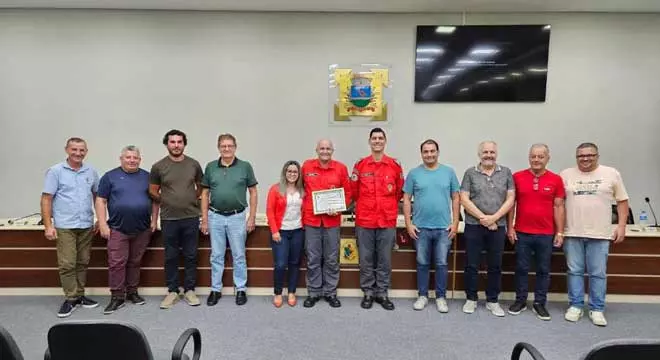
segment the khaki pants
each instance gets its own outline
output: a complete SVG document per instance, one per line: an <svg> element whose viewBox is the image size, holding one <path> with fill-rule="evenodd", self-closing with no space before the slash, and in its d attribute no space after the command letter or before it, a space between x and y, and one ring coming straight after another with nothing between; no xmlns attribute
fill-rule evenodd
<svg viewBox="0 0 660 360"><path fill-rule="evenodd" d="M93 228L85 229L57 229L57 252L59 272L61 283L65 297L69 300L75 299L85 294L85 289L87 267L90 259L90 253L93 236Z"/></svg>

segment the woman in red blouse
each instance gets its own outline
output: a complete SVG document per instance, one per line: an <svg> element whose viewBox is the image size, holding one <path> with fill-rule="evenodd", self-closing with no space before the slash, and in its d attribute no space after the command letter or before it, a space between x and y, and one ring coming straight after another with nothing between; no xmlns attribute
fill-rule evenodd
<svg viewBox="0 0 660 360"><path fill-rule="evenodd" d="M297 301L295 295L298 279L300 262L304 247L304 236L302 224L302 199L304 195L304 191L300 174L300 164L292 159L284 164L279 182L272 185L268 192L267 203L267 219L271 234L271 244L274 262L274 292L273 305L279 308L283 302L282 294L285 275L288 266L288 297L287 301L290 306L295 306Z"/></svg>

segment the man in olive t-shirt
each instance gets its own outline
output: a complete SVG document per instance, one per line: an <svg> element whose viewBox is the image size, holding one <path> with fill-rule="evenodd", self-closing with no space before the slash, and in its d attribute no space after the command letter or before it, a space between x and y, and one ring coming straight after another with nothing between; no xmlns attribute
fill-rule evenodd
<svg viewBox="0 0 660 360"><path fill-rule="evenodd" d="M196 279L199 230L200 220L200 212L198 199L201 193L202 170L200 164L192 158L183 154L187 141L186 135L178 130L170 130L164 137L163 142L167 147L169 154L153 165L150 174L150 183L149 192L153 199L160 204L161 228L165 251L165 272L168 294L161 303L160 308L169 310L179 299L179 283L178 278L179 248L182 249L184 260L184 299L191 307L201 304L194 292Z"/></svg>

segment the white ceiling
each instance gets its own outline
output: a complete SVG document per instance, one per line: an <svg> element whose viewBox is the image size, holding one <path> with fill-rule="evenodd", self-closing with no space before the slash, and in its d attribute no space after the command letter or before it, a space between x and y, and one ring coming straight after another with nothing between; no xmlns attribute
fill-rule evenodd
<svg viewBox="0 0 660 360"><path fill-rule="evenodd" d="M359 12L660 12L660 0L0 0L0 8L69 8L102 9L147 9L170 10L210 10L233 11L292 11Z"/></svg>

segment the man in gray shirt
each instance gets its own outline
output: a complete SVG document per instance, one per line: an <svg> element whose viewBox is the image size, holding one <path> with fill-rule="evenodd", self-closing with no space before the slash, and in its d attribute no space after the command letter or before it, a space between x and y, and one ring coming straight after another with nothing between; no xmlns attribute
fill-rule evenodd
<svg viewBox="0 0 660 360"><path fill-rule="evenodd" d="M463 238L465 242L466 256L466 261L464 277L467 301L463 307L463 313L472 313L476 310L478 297L477 292L478 270L481 258L481 252L484 248L487 254L488 274L486 294L487 300L487 309L497 317L506 315L498 302L498 298L501 288L501 266L506 234L506 215L513 205L515 196L515 188L511 170L496 163L497 155L497 143L490 141L479 143L478 154L480 162L477 166L469 168L465 172L461 186L460 200L466 212Z"/></svg>

